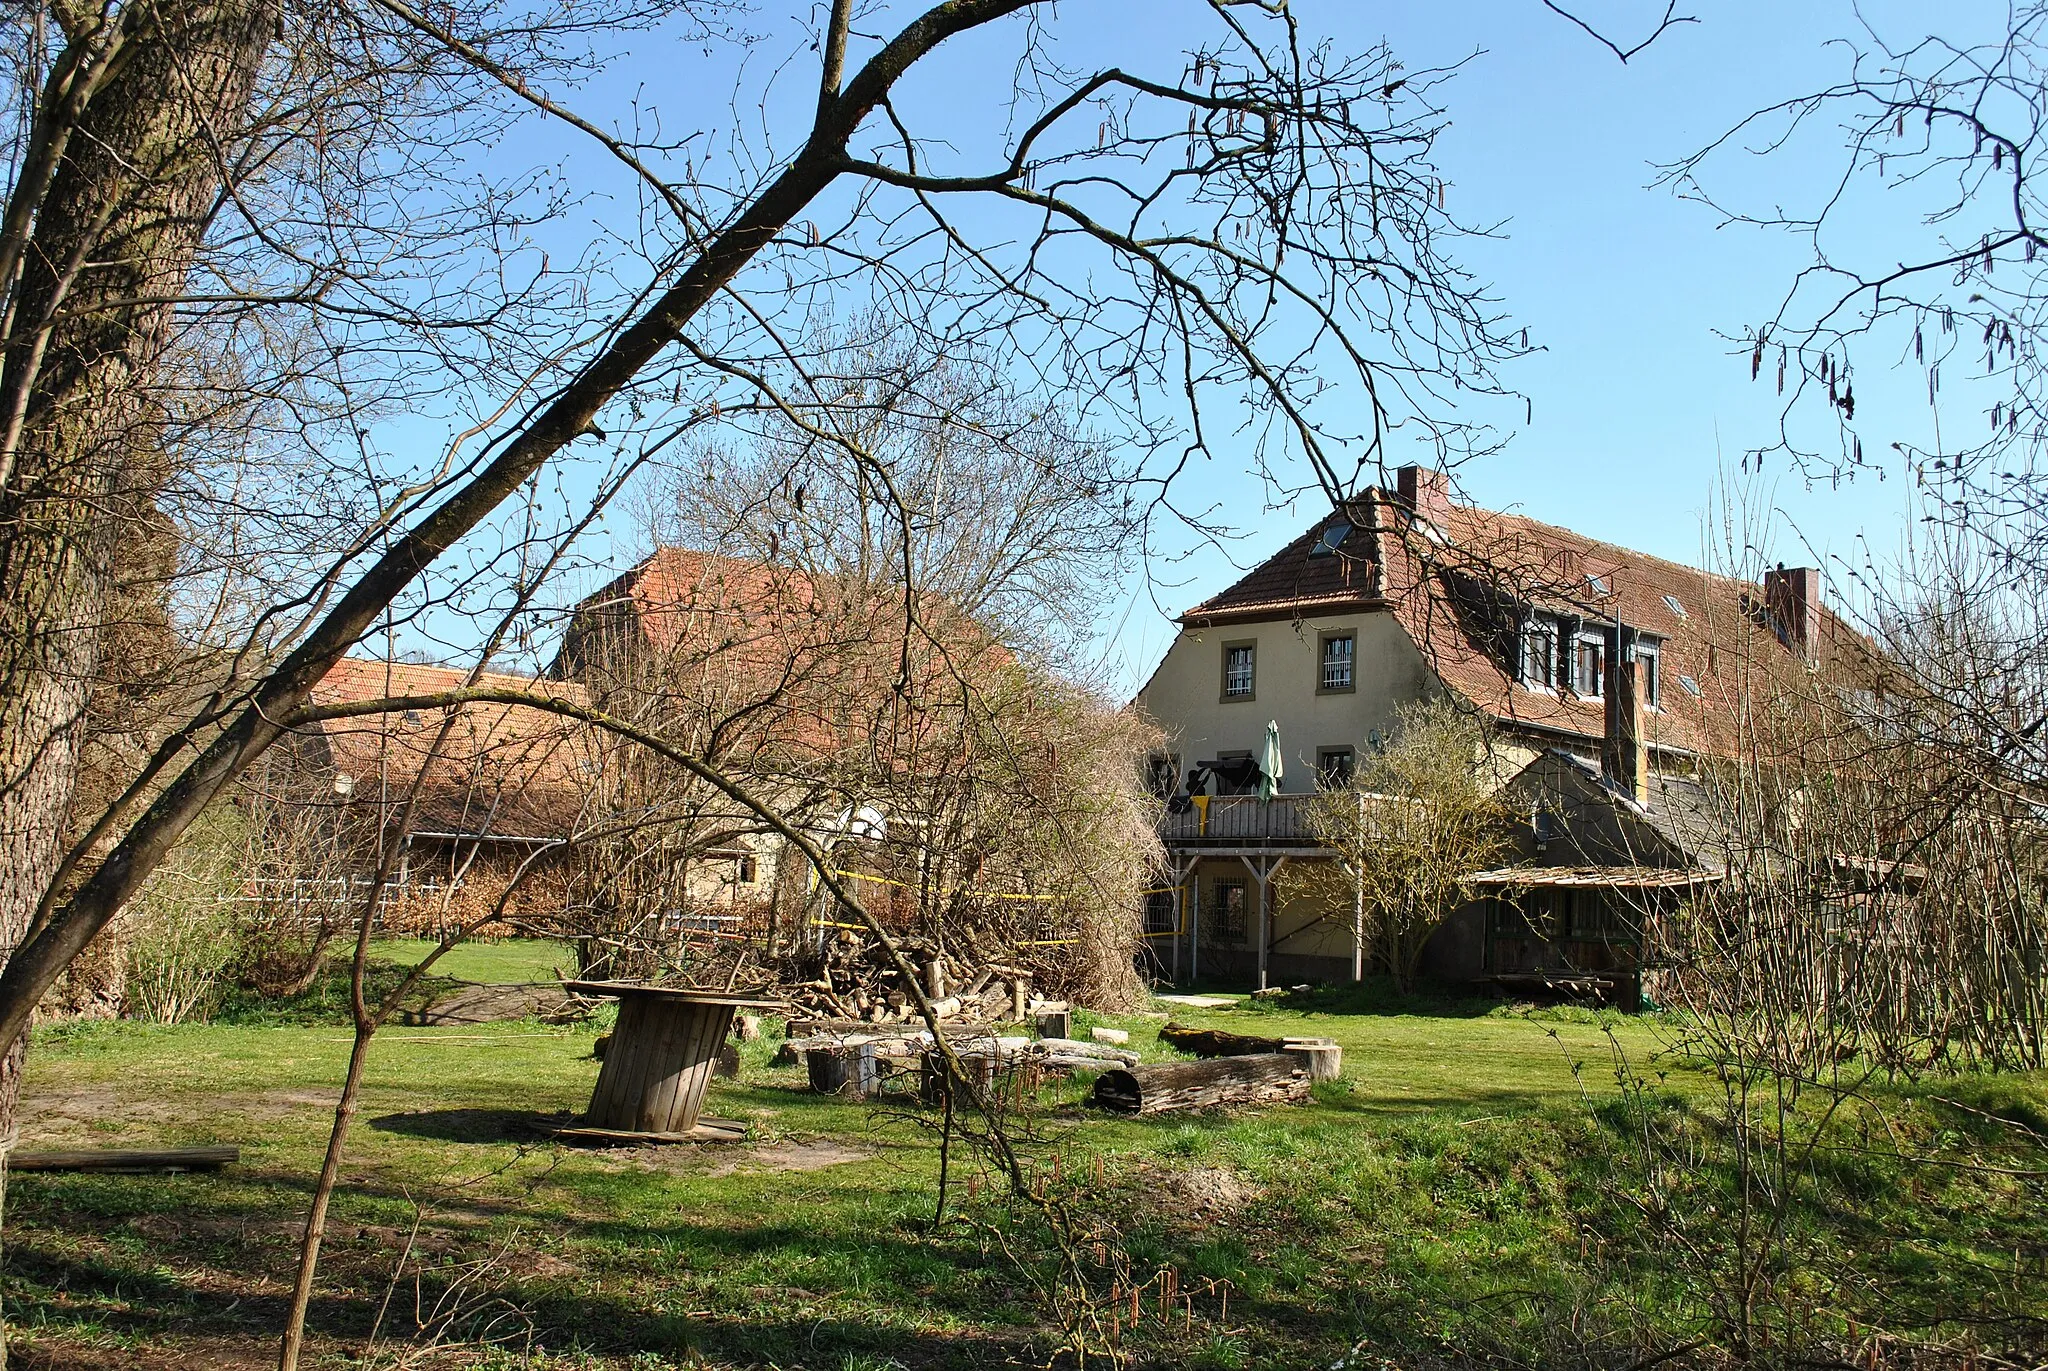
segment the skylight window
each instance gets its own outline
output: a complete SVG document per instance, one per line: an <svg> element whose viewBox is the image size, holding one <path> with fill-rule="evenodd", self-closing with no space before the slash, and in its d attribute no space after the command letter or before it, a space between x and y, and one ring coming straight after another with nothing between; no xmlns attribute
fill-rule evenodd
<svg viewBox="0 0 2048 1371"><path fill-rule="evenodd" d="M1675 595L1666 594L1662 597L1664 602L1674 615L1681 619L1689 618L1688 612L1680 601Z"/></svg>
<svg viewBox="0 0 2048 1371"><path fill-rule="evenodd" d="M1597 596L1606 596L1609 592L1609 588L1605 578L1597 574L1588 572L1586 576L1587 583L1592 593Z"/></svg>
<svg viewBox="0 0 2048 1371"><path fill-rule="evenodd" d="M1310 557L1327 556L1334 554L1354 527L1347 522L1340 521L1331 524L1323 529L1309 552Z"/></svg>
<svg viewBox="0 0 2048 1371"><path fill-rule="evenodd" d="M1696 698L1701 697L1703 693L1700 685L1695 678L1689 675L1681 675L1678 679L1681 686L1692 696Z"/></svg>

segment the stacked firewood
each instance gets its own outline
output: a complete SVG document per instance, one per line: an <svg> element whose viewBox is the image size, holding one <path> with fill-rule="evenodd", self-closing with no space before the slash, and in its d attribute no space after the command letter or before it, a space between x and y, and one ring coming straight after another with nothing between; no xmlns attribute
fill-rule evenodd
<svg viewBox="0 0 2048 1371"><path fill-rule="evenodd" d="M880 1024L904 1022L920 1018L916 1000L902 970L877 941L841 936L821 951L808 951L784 978L780 993L798 1011L824 1018ZM958 949L946 950L927 940L907 937L897 943L938 1018L986 1023L1022 1021L1040 1002L1033 996L1030 969L994 958L975 964Z"/></svg>

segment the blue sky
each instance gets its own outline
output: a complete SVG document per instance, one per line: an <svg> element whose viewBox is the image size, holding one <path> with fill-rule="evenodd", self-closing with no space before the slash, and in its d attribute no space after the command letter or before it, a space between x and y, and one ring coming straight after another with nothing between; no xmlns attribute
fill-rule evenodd
<svg viewBox="0 0 2048 1371"><path fill-rule="evenodd" d="M1754 109L1842 78L1848 56L1830 41L1859 31L1848 3L1769 0L1695 5L1702 22L1674 28L1625 67L1533 0L1487 0L1466 4L1300 4L1309 22L1333 19L1363 40L1385 36L1412 66L1480 53L1445 93L1453 127L1441 147L1454 207L1477 221L1508 220L1504 241L1472 244L1463 252L1545 351L1516 365L1505 379L1532 399L1534 423L1504 415L1517 432L1505 452L1460 473L1467 494L1487 507L1510 508L1652 554L1696 564L1721 543L1710 516L1729 494L1771 516L1770 556L1792 563L1847 558L1894 555L1910 523L1906 482L1895 468L1884 482L1809 483L1775 465L1760 478L1734 470L1743 451L1772 442L1779 416L1770 367L1758 384L1724 337L1769 316L1807 249L1781 235L1719 224L1714 212L1650 187L1657 166L1693 151ZM1252 533L1235 549L1196 553L1156 595L1173 608L1193 603L1301 530L1319 512L1305 502L1246 521ZM1921 372L1858 368L1866 450L1924 434L1929 418ZM1769 163L1731 158L1721 187L1760 207L1813 188L1837 172L1839 160L1810 145ZM1863 5L1862 14L1893 41L1924 36L1932 19L1950 34L1999 23L2003 6ZM1137 593L1111 647L1120 682L1139 683L1171 640L1173 626ZM1617 36L1642 33L1653 6L1612 4L1581 9ZM1864 221L1869 241L1841 245L1882 254L1911 224L1894 205ZM1716 490L1730 476L1739 491Z"/></svg>
<svg viewBox="0 0 2048 1371"><path fill-rule="evenodd" d="M1973 0L1935 6L1838 0L1706 0L1690 9L1701 21L1674 27L1625 66L1537 0L1399 1L1295 0L1304 29L1361 49L1384 38L1412 69L1471 60L1442 94L1451 125L1438 150L1451 208L1470 223L1504 223L1499 241L1467 241L1459 251L1541 350L1501 378L1531 399L1533 423L1518 402L1475 415L1513 432L1506 450L1459 473L1467 496L1650 553L1695 564L1707 558L1716 501L1732 497L1767 513L1766 556L1794 563L1893 556L1911 523L1906 479L1810 482L1776 464L1760 477L1734 472L1742 453L1773 441L1779 409L1770 378L1751 383L1747 357L1722 336L1766 320L1804 258L1802 245L1781 235L1721 225L1712 211L1650 186L1657 168L1694 150L1755 109L1843 78L1849 55L1837 42L1869 23L1897 43L1921 38L1935 22L1954 39L1998 32L2005 8ZM772 0L751 21L768 38L738 66L733 51L650 41L626 53L573 103L616 118L629 100L660 111L663 128L708 130L693 155L732 156L734 127L780 129L808 113L817 60L803 48L815 7ZM1112 689L1134 690L1174 635L1169 615L1220 588L1324 512L1309 498L1275 509L1243 470L1222 462L1193 474L1191 495L1224 505L1242 536L1226 547L1197 547L1132 579L1100 645ZM976 34L920 75L915 100L956 123L961 146L1001 144L1007 85L1012 38ZM1068 1L1051 21L1091 63L1174 55L1187 0ZM1822 139L1761 160L1738 155L1723 163L1716 189L1758 208L1810 195L1839 172L1841 147ZM1889 370L1858 357L1859 430L1868 453L1926 436L1931 418L1920 369ZM1834 247L1881 260L1913 252L1913 206L1882 196L1857 206ZM1663 11L1650 0L1587 0L1575 10L1625 44L1643 35ZM631 190L595 181L586 219L550 226L567 244L593 227L626 232ZM639 551L624 520L613 519L589 551L615 571ZM571 154L581 136L545 122L523 134L513 152L523 160L559 142ZM890 27L909 6L892 4L867 27ZM439 422L417 415L406 425L414 436ZM779 70L767 98L754 106L769 69ZM1971 403L1966 385L1946 405Z"/></svg>

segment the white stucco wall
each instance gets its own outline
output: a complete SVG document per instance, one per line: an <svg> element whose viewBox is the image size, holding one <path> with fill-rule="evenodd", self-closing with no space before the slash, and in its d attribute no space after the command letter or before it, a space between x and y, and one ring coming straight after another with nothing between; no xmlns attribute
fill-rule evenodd
<svg viewBox="0 0 2048 1371"><path fill-rule="evenodd" d="M1317 749L1347 746L1362 751L1371 730L1389 731L1398 703L1419 699L1439 689L1418 650L1389 614L1380 610L1322 618L1225 625L1182 632L1134 703L1169 734L1169 747L1184 765L1230 751L1260 752L1269 720L1277 722L1285 756L1284 793L1299 794L1314 791ZM1320 634L1347 628L1356 634L1355 689L1348 693L1318 694ZM1255 689L1250 700L1221 698L1224 644L1256 643Z"/></svg>

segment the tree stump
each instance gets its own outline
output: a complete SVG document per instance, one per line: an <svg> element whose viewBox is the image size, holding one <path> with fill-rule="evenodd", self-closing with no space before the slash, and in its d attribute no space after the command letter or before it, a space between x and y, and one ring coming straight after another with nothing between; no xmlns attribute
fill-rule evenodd
<svg viewBox="0 0 2048 1371"><path fill-rule="evenodd" d="M876 1046L872 1041L825 1048L813 1048L805 1054L812 1089L819 1094L843 1094L867 1099L876 1093L879 1079Z"/></svg>

